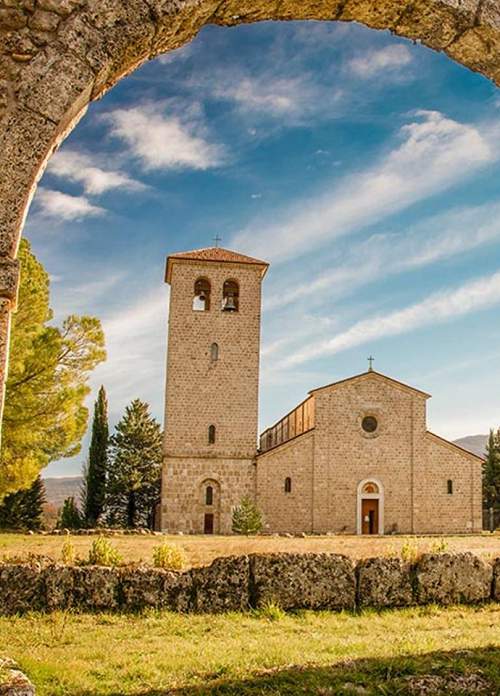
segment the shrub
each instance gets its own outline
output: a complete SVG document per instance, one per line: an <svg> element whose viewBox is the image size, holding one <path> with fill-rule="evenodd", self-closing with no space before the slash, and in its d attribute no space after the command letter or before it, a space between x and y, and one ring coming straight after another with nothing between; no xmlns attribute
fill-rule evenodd
<svg viewBox="0 0 500 696"><path fill-rule="evenodd" d="M403 561L410 563L413 563L417 561L420 555L420 549L417 542L413 540L406 540L402 546L400 554Z"/></svg>
<svg viewBox="0 0 500 696"><path fill-rule="evenodd" d="M68 534L63 544L62 549L62 560L64 564L69 565L74 565L76 560L76 553L75 548L70 535Z"/></svg>
<svg viewBox="0 0 500 696"><path fill-rule="evenodd" d="M262 516L259 510L250 497L246 496L241 500L240 505L234 508L232 518L232 530L237 534L243 534L247 535L259 533L262 529L263 525Z"/></svg>
<svg viewBox="0 0 500 696"><path fill-rule="evenodd" d="M281 620L286 616L286 614L279 604L271 600L266 602L260 607L254 611L254 616L257 618L267 619L268 621L273 622Z"/></svg>
<svg viewBox="0 0 500 696"><path fill-rule="evenodd" d="M153 563L155 567L170 570L181 570L186 564L186 558L183 550L176 546L164 542L153 549Z"/></svg>
<svg viewBox="0 0 500 696"><path fill-rule="evenodd" d="M113 547L109 540L102 536L100 536L94 540L89 551L88 563L92 565L113 566L121 565L123 558L116 548Z"/></svg>
<svg viewBox="0 0 500 696"><path fill-rule="evenodd" d="M449 544L445 539L441 538L436 540L431 544L430 548L430 552L439 554L440 553L446 553L449 549Z"/></svg>

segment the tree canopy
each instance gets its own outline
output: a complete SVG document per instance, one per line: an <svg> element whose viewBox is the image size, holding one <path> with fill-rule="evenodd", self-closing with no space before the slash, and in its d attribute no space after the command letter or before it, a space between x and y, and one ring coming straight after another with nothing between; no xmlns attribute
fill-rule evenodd
<svg viewBox="0 0 500 696"><path fill-rule="evenodd" d="M60 327L50 324L53 317L49 304L49 281L48 274L32 252L28 241L23 238L19 253L21 277L17 312L13 316L10 346L10 363L3 423L0 469L0 500L8 493L29 487L43 468L51 461L75 455L80 449L80 441L87 427L88 411L83 401L89 392L88 378L92 370L105 359L104 336L99 319L94 317L71 315L64 319Z"/></svg>
<svg viewBox="0 0 500 696"><path fill-rule="evenodd" d="M107 455L109 439L108 414L108 404L105 389L101 385L94 407L94 413L92 427L92 433L88 461L84 471L83 500L83 515L87 526L92 527L96 525L100 519L104 510L106 490Z"/></svg>
<svg viewBox="0 0 500 696"><path fill-rule="evenodd" d="M149 413L149 405L136 398L126 409L110 440L110 445L107 480L107 510L110 523L130 527L151 526L155 507L160 495L160 488L162 453L162 432L159 424Z"/></svg>

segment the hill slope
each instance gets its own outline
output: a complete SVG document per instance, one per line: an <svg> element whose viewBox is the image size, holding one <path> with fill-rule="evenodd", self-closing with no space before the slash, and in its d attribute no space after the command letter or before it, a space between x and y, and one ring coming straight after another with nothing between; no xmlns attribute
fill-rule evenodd
<svg viewBox="0 0 500 696"><path fill-rule="evenodd" d="M487 443L489 435L472 435L460 438L454 441L454 443L467 450L479 456L485 456L486 448Z"/></svg>
<svg viewBox="0 0 500 696"><path fill-rule="evenodd" d="M47 502L53 504L58 508L61 507L65 499L72 496L74 497L76 502L79 503L81 484L82 486L82 476L75 476L73 477L47 478L43 478L45 486Z"/></svg>

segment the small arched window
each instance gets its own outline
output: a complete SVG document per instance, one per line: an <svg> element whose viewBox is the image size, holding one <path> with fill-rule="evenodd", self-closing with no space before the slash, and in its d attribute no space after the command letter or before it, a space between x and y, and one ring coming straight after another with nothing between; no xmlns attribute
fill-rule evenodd
<svg viewBox="0 0 500 696"><path fill-rule="evenodd" d="M290 477L286 477L285 480L284 485L284 489L285 493L291 493L292 489L292 481Z"/></svg>
<svg viewBox="0 0 500 696"><path fill-rule="evenodd" d="M195 282L194 289L194 294L192 307L194 311L208 311L210 308L210 295L211 289L210 282L205 278L200 278Z"/></svg>
<svg viewBox="0 0 500 696"><path fill-rule="evenodd" d="M224 282L223 291L222 310L229 312L237 312L239 309L239 286L237 282L233 280L228 280Z"/></svg>
<svg viewBox="0 0 500 696"><path fill-rule="evenodd" d="M219 356L219 348L218 344L214 342L214 343L211 344L210 351L210 358L212 362L216 362L218 360Z"/></svg>
<svg viewBox="0 0 500 696"><path fill-rule="evenodd" d="M453 494L453 481L451 480L447 480L447 494Z"/></svg>
<svg viewBox="0 0 500 696"><path fill-rule="evenodd" d="M209 485L209 486L206 487L205 498L205 503L208 507L209 506L213 505L213 487Z"/></svg>
<svg viewBox="0 0 500 696"><path fill-rule="evenodd" d="M216 435L216 430L215 425L210 425L208 429L208 442L209 444L213 444L215 443Z"/></svg>

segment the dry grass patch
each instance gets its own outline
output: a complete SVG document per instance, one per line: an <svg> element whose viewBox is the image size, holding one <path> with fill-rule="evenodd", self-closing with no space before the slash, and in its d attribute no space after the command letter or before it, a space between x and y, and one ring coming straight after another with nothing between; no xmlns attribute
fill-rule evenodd
<svg viewBox="0 0 500 696"><path fill-rule="evenodd" d="M418 554L439 548L449 551L470 551L482 556L493 557L500 556L500 535L485 534L441 537L405 536L363 537L342 535L334 536L313 536L304 538L217 536L202 535L198 536L112 536L113 545L125 561L153 563L154 548L163 541L178 547L186 556L186 567L207 565L216 557L254 553L288 552L292 553L319 552L341 553L356 559L380 555L404 555L408 549ZM57 560L62 560L64 537L14 534L0 534L0 557L36 554L46 555ZM71 540L76 556L87 558L95 537L81 536L72 536Z"/></svg>

